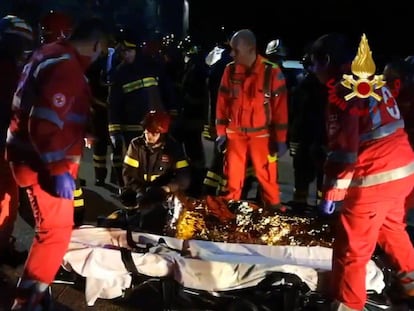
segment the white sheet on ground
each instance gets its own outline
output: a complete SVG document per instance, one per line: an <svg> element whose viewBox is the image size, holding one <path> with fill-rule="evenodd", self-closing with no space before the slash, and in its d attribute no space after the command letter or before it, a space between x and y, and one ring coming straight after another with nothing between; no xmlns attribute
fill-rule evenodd
<svg viewBox="0 0 414 311"><path fill-rule="evenodd" d="M153 247L146 253L133 253L132 257L139 272L150 277L157 277L170 276L185 287L209 291L221 291L254 286L264 279L269 272L277 271L295 274L313 290L323 288L323 278L331 269L332 249L323 247L281 246L273 246L246 244L224 243L194 240L185 241L169 237L135 232L133 236L134 240L143 246L147 244L157 245ZM65 255L63 264L66 269L71 270L86 278L85 296L88 306L93 305L98 298L112 299L121 296L124 289L131 287L131 277L122 260L119 247L128 247L125 230L91 227L83 227L73 231L71 242ZM383 274L372 260L367 266L367 274L366 283L367 289L381 292L384 287ZM188 256L184 257L170 248L184 251ZM165 239L166 246L158 245L159 238Z"/></svg>

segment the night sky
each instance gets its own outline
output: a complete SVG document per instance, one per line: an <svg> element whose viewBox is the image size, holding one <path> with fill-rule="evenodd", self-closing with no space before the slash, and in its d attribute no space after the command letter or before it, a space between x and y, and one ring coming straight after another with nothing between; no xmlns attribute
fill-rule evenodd
<svg viewBox="0 0 414 311"><path fill-rule="evenodd" d="M206 40L219 25L224 25L229 32L243 28L249 28L253 30L258 38L259 47L263 48L267 42L274 38L280 37L289 49L292 59L302 56L305 45L323 34L334 31L346 33L358 43L363 32L367 35L374 59L405 57L414 53L414 15L409 7L409 1L397 0L392 1L389 6L379 6L372 0L358 1L334 1L319 0L309 1L303 0L299 1L291 0L286 1L260 0L249 1L219 0L204 1L200 0L190 0L190 32Z"/></svg>

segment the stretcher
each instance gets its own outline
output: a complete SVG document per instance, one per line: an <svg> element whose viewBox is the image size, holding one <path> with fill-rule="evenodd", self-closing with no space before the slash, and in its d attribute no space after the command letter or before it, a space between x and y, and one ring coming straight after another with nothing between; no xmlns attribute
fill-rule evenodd
<svg viewBox="0 0 414 311"><path fill-rule="evenodd" d="M231 301L234 306L242 303L253 305L249 310L266 310L266 308L255 308L255 295L261 303L282 288L296 289L291 300L297 299L299 292L304 301L309 301L314 294L323 298L329 288L329 278L331 267L332 248L317 246L276 246L212 242L199 240L183 240L171 237L138 232L132 232L122 229L85 226L74 230L68 249L64 257L63 266L66 270L75 272L85 278L85 293L86 301L89 306L94 305L97 299L111 299L125 295L125 291L134 286L134 276L139 275L166 281L173 283L180 292L190 296L205 297L212 301ZM366 287L369 292L380 294L386 285L383 271L372 259L367 266ZM226 310L245 310L238 306ZM304 310L291 306L289 310ZM256 292L253 296L252 288Z"/></svg>

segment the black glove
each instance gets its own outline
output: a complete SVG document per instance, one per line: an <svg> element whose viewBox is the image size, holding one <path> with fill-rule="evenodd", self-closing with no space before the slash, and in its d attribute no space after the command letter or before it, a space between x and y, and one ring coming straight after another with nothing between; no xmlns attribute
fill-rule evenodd
<svg viewBox="0 0 414 311"><path fill-rule="evenodd" d="M129 207L135 207L137 204L137 195L136 191L127 188L123 190L119 197L120 201L124 206Z"/></svg>

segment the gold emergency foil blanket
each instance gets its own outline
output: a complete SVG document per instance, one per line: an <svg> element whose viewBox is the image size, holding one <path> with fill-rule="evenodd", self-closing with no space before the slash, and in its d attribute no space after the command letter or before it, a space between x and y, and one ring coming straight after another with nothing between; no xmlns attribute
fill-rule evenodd
<svg viewBox="0 0 414 311"><path fill-rule="evenodd" d="M332 219L306 216L280 215L269 215L261 208L257 209L256 205L246 202L240 201L232 203L228 208L235 214L232 219L227 218L223 222L219 216L220 212L215 211L212 214L205 200L199 200L186 198L180 212L178 219L174 224L170 223L166 231L166 235L172 236L182 239L196 239L213 241L218 242L241 243L272 245L309 246L320 246L331 247L333 242Z"/></svg>

